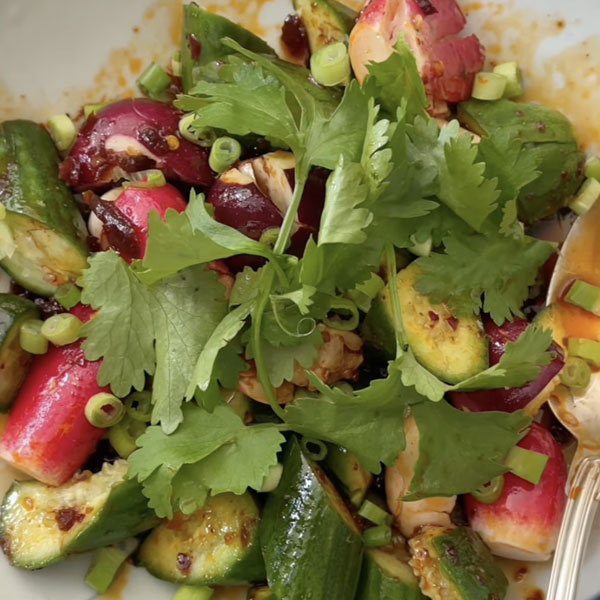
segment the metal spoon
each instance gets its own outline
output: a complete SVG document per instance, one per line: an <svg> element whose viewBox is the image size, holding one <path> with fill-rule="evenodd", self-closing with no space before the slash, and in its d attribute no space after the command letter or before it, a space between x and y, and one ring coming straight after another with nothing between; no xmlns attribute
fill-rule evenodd
<svg viewBox="0 0 600 600"><path fill-rule="evenodd" d="M556 417L577 439L577 450L571 466L568 488L568 501L559 536L552 569L547 600L574 600L582 561L589 538L592 523L600 498L600 373L595 373L589 387L580 395L561 387L551 398L549 403ZM600 340L600 318L560 301L561 294L571 280L583 279L592 284L600 285L600 201L588 213L576 220L563 245L548 290L547 305L553 304L553 329L555 338L559 341L571 336Z"/></svg>

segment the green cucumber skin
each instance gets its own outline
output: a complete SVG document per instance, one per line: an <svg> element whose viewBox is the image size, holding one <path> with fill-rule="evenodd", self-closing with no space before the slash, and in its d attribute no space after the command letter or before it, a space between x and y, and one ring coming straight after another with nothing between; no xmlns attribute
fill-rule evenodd
<svg viewBox="0 0 600 600"><path fill-rule="evenodd" d="M507 578L478 534L466 527L459 527L453 531L435 538L432 543L439 558L439 567L446 579L452 582L459 597L464 600L500 600L506 597L508 585Z"/></svg>
<svg viewBox="0 0 600 600"><path fill-rule="evenodd" d="M293 0L293 7L300 17L307 33L311 54L315 53L324 46L338 42L346 41L354 22L338 10L327 0Z"/></svg>
<svg viewBox="0 0 600 600"><path fill-rule="evenodd" d="M31 355L20 348L18 336L21 324L26 320L39 318L39 310L34 303L26 299L9 294L0 294L0 372L2 376L0 380L0 412L7 411L17 394L25 378L31 359Z"/></svg>
<svg viewBox="0 0 600 600"><path fill-rule="evenodd" d="M222 58L234 51L222 44L221 40L226 37L231 38L247 49L255 52L275 55L273 49L262 39L235 23L221 16L207 12L194 3L184 5L182 52L182 77L183 89L186 94L193 87L194 81L193 72L194 68ZM191 35L200 43L199 57L194 60L193 55Z"/></svg>
<svg viewBox="0 0 600 600"><path fill-rule="evenodd" d="M378 294L373 300L371 307L365 318L361 327L361 336L365 342L368 350L373 353L379 358L385 360L393 360L396 350L396 343L392 328L390 324L390 317L387 311L382 295Z"/></svg>
<svg viewBox="0 0 600 600"><path fill-rule="evenodd" d="M269 497L265 505L260 532L260 538L267 571L269 586L279 600L348 600L353 598L358 584L363 548L361 535L338 511L321 482L326 480L326 476L305 458L296 439L292 438L286 447L283 460L284 470L282 479L277 489ZM341 498L336 495L334 501L343 505Z"/></svg>
<svg viewBox="0 0 600 600"><path fill-rule="evenodd" d="M8 211L27 217L42 224L63 236L70 239L72 243L80 248L83 254L87 255L84 239L85 232L81 228L82 221L71 193L67 187L58 177L59 156L50 137L42 127L31 121L17 120L4 122L0 127L0 178L7 182L7 186L0 186L0 201Z"/></svg>
<svg viewBox="0 0 600 600"><path fill-rule="evenodd" d="M65 554L84 552L117 543L155 527L160 521L152 509L148 508L148 500L143 496L141 486L136 480L126 480L111 491L102 510L87 528L80 532L65 548Z"/></svg>
<svg viewBox="0 0 600 600"><path fill-rule="evenodd" d="M340 488L353 506L360 507L373 481L372 475L363 469L355 455L343 448L334 444L328 444L328 450L326 458L324 462L326 468L340 484Z"/></svg>

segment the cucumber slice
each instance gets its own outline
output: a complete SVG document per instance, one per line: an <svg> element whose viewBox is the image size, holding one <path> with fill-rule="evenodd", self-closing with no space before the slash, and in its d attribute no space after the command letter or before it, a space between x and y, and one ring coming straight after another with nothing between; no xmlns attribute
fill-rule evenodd
<svg viewBox="0 0 600 600"><path fill-rule="evenodd" d="M266 564L268 585L278 598L289 600L325 599L330 600L348 600L353 598L357 587L363 550L361 535L347 507L323 471L304 456L297 440L294 436L287 444L283 459L284 473L277 490L269 496L265 506L260 532L261 545Z"/></svg>
<svg viewBox="0 0 600 600"><path fill-rule="evenodd" d="M224 493L209 498L203 507L190 515L177 514L172 521L164 522L151 532L140 548L139 561L154 576L172 582L193 585L237 585L265 580L265 570L257 538L257 531L260 517L258 507L249 492L239 496L229 493Z"/></svg>
<svg viewBox="0 0 600 600"><path fill-rule="evenodd" d="M39 317L39 311L34 303L23 298L9 294L0 294L0 412L7 411L17 394L24 380L31 361L31 355L20 347L19 332L23 322L30 319L35 319Z"/></svg>
<svg viewBox="0 0 600 600"><path fill-rule="evenodd" d="M328 451L324 462L326 470L331 473L340 484L340 488L352 505L358 508L362 503L373 480L372 474L363 469L355 455L344 448L333 444L328 444Z"/></svg>
<svg viewBox="0 0 600 600"><path fill-rule="evenodd" d="M392 552L378 549L367 550L364 557L359 587L354 600L425 600L425 596L421 593L418 581L409 565Z"/></svg>
<svg viewBox="0 0 600 600"><path fill-rule="evenodd" d="M15 281L36 294L47 296L52 294L63 284L74 281L87 266L87 250L85 244L86 228L72 196L66 185L58 179L59 156L50 137L42 127L30 121L6 121L0 127L0 178L7 182L0 189L0 200L6 211L0 243L1 265Z"/></svg>
<svg viewBox="0 0 600 600"><path fill-rule="evenodd" d="M113 465L105 464L103 470L93 475L79 477L60 487L51 487L36 481L15 482L5 496L0 513L0 545L12 565L26 569L38 569L58 562L69 554L83 552L116 543L153 527L158 521L154 513L147 506L147 499L142 495L140 485L132 480L125 480L128 467L126 461L118 461Z"/></svg>
<svg viewBox="0 0 600 600"><path fill-rule="evenodd" d="M502 570L495 561L490 551L478 535L469 528L460 527L425 526L419 533L409 541L412 557L410 563L419 581L423 593L433 600L503 600L506 596L508 582Z"/></svg>
<svg viewBox="0 0 600 600"><path fill-rule="evenodd" d="M184 5L183 12L183 39L181 55L183 91L187 93L195 83L194 68L222 58L234 51L221 43L222 39L227 37L235 40L246 49L256 52L274 55L274 51L264 40L237 24L219 15L207 12L194 3Z"/></svg>
<svg viewBox="0 0 600 600"><path fill-rule="evenodd" d="M475 316L456 319L444 304L432 304L427 297L418 293L415 287L420 268L418 259L397 274L397 284L403 322L408 342L418 361L438 377L449 383L457 383L489 367L489 357L488 344L481 319ZM395 346L389 292L387 287L380 298L376 300L365 321L362 332L366 343L387 358L394 358Z"/></svg>
<svg viewBox="0 0 600 600"><path fill-rule="evenodd" d="M346 42L353 22L326 0L294 0L293 5L296 12L301 18L306 30L311 54L315 53L325 46L338 42Z"/></svg>

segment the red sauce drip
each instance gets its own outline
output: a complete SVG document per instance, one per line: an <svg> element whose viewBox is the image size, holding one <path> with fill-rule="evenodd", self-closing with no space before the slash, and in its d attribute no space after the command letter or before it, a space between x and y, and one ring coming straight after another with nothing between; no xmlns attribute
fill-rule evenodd
<svg viewBox="0 0 600 600"><path fill-rule="evenodd" d="M200 58L202 50L202 45L200 41L196 37L193 33L188 35L188 41L190 49L191 57L192 61L198 61Z"/></svg>
<svg viewBox="0 0 600 600"><path fill-rule="evenodd" d="M70 508L56 510L55 517L58 527L61 531L66 532L70 530L76 523L80 523L84 518L84 514L80 513L74 509Z"/></svg>
<svg viewBox="0 0 600 600"><path fill-rule="evenodd" d="M428 15L432 15L438 12L434 5L432 4L430 0L415 0L415 2L419 8L424 14Z"/></svg>
<svg viewBox="0 0 600 600"><path fill-rule="evenodd" d="M305 27L300 17L295 14L290 14L285 19L282 28L281 41L285 46L290 55L307 63L309 55L309 48L308 39Z"/></svg>

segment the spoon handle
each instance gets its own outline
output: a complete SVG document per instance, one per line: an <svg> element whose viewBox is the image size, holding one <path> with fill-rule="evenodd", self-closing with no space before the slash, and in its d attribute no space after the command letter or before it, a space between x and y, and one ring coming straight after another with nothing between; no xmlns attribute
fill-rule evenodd
<svg viewBox="0 0 600 600"><path fill-rule="evenodd" d="M547 600L575 600L581 563L588 541L593 520L600 497L600 458L587 456L577 465L575 476L570 487L569 496L564 517L562 523L552 568Z"/></svg>

